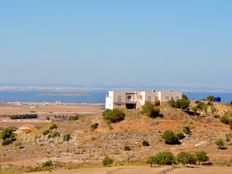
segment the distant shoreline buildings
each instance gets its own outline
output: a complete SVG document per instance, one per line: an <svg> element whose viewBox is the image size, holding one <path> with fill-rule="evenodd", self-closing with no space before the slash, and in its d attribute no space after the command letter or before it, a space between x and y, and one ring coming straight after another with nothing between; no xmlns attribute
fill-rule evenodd
<svg viewBox="0 0 232 174"><path fill-rule="evenodd" d="M158 91L152 90L150 91L108 91L105 101L105 108L108 109L120 108L133 109L140 109L145 103L146 102L150 102L156 104L161 104L167 102L172 99L176 100L181 99L182 99L182 92L176 91Z"/></svg>

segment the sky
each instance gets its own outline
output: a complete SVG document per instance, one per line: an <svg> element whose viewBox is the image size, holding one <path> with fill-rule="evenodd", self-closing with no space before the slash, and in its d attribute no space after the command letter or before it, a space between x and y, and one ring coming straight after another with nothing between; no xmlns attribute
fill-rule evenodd
<svg viewBox="0 0 232 174"><path fill-rule="evenodd" d="M0 0L0 84L39 84L47 85L52 84L75 85L104 86L148 86L203 87L223 88L232 89L232 33L232 0L195 0L189 1L181 0L84 0Z"/></svg>

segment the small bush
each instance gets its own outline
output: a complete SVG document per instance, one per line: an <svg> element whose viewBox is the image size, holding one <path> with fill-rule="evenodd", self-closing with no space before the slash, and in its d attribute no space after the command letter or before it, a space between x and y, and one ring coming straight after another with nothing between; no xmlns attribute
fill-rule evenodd
<svg viewBox="0 0 232 174"><path fill-rule="evenodd" d="M183 132L188 135L191 135L192 133L191 129L189 128L191 127L185 126L183 128Z"/></svg>
<svg viewBox="0 0 232 174"><path fill-rule="evenodd" d="M215 142L215 143L218 147L218 149L225 149L225 144L223 139L217 139Z"/></svg>
<svg viewBox="0 0 232 174"><path fill-rule="evenodd" d="M99 124L97 123L95 123L90 126L91 130L94 130L98 128Z"/></svg>
<svg viewBox="0 0 232 174"><path fill-rule="evenodd" d="M3 146L11 144L12 142L16 140L15 133L13 133L17 130L13 128L4 128L0 134L0 138L3 140L2 145L5 145Z"/></svg>
<svg viewBox="0 0 232 174"><path fill-rule="evenodd" d="M215 97L213 96L208 96L207 99L208 101L213 102L215 99Z"/></svg>
<svg viewBox="0 0 232 174"><path fill-rule="evenodd" d="M104 166L108 167L112 165L114 161L113 159L108 157L107 155L103 160L102 163Z"/></svg>
<svg viewBox="0 0 232 174"><path fill-rule="evenodd" d="M48 168L46 167L52 167L53 166L53 162L51 160L47 160L49 161L46 161L42 163L42 167Z"/></svg>
<svg viewBox="0 0 232 174"><path fill-rule="evenodd" d="M220 121L225 124L229 124L231 120L230 116L228 114L224 114L224 115L220 117Z"/></svg>
<svg viewBox="0 0 232 174"><path fill-rule="evenodd" d="M11 144L13 142L12 138L6 138L2 143L3 146Z"/></svg>
<svg viewBox="0 0 232 174"><path fill-rule="evenodd" d="M57 129L59 127L54 123L50 126L49 130L50 128L50 130Z"/></svg>
<svg viewBox="0 0 232 174"><path fill-rule="evenodd" d="M102 115L103 115L103 117L107 122L112 123L120 122L120 121L124 120L125 116L125 113L122 111L118 109L114 109L112 110L108 109L104 111Z"/></svg>
<svg viewBox="0 0 232 174"><path fill-rule="evenodd" d="M187 96L185 94L184 96L183 94L182 99L179 99L175 101L176 100L172 99L167 103L172 107L177 108L184 109L188 108L190 104L190 102Z"/></svg>
<svg viewBox="0 0 232 174"><path fill-rule="evenodd" d="M68 120L69 118L69 121L75 121L80 119L80 115L76 114L76 115L69 116Z"/></svg>
<svg viewBox="0 0 232 174"><path fill-rule="evenodd" d="M150 146L149 142L145 140L142 142L142 146Z"/></svg>
<svg viewBox="0 0 232 174"><path fill-rule="evenodd" d="M167 130L161 135L163 136L161 136L163 140L164 140L166 144L172 144L170 145L176 144L180 144L180 142L178 138L173 131L169 130Z"/></svg>
<svg viewBox="0 0 232 174"><path fill-rule="evenodd" d="M50 130L44 130L43 133L43 135L46 135L50 133Z"/></svg>
<svg viewBox="0 0 232 174"><path fill-rule="evenodd" d="M53 138L61 136L60 135L60 133L56 131L50 131L49 135L48 133L48 138Z"/></svg>
<svg viewBox="0 0 232 174"><path fill-rule="evenodd" d="M131 151L131 148L128 146L124 146L124 150L127 151Z"/></svg>
<svg viewBox="0 0 232 174"><path fill-rule="evenodd" d="M225 135L227 143L228 142L230 141L232 137L232 133L226 133Z"/></svg>
<svg viewBox="0 0 232 174"><path fill-rule="evenodd" d="M185 136L182 132L178 132L176 135L179 140L181 140L185 138Z"/></svg>
<svg viewBox="0 0 232 174"><path fill-rule="evenodd" d="M203 102L199 102L196 106L196 109L199 110L207 112L208 105Z"/></svg>
<svg viewBox="0 0 232 174"><path fill-rule="evenodd" d="M229 123L230 130L232 130L232 120L230 120Z"/></svg>
<svg viewBox="0 0 232 174"><path fill-rule="evenodd" d="M208 157L206 152L202 151L198 151L200 152L195 152L195 157L196 159L199 163L202 162L208 161L209 157Z"/></svg>
<svg viewBox="0 0 232 174"><path fill-rule="evenodd" d="M63 141L68 141L72 139L71 135L69 134L65 134L63 137Z"/></svg>
<svg viewBox="0 0 232 174"><path fill-rule="evenodd" d="M187 164L196 164L196 160L194 156L195 155L190 154L192 153L185 152L181 152L177 155L176 159L178 163Z"/></svg>
<svg viewBox="0 0 232 174"><path fill-rule="evenodd" d="M160 115L160 108L157 106L156 106L150 102L146 102L142 107L142 112L143 114L147 114L149 117L154 118L159 117Z"/></svg>

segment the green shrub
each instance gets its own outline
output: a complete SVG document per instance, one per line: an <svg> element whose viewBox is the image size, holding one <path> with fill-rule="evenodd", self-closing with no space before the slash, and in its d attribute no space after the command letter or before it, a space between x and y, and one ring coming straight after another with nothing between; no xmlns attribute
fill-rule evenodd
<svg viewBox="0 0 232 174"><path fill-rule="evenodd" d="M226 133L225 135L227 143L228 142L230 141L232 137L232 133Z"/></svg>
<svg viewBox="0 0 232 174"><path fill-rule="evenodd" d="M171 107L183 109L188 108L190 104L190 102L187 96L185 94L184 96L183 94L182 99L180 99L176 100L176 101L172 98L168 103Z"/></svg>
<svg viewBox="0 0 232 174"><path fill-rule="evenodd" d="M215 143L218 147L218 149L225 149L225 144L223 139L217 139L215 142Z"/></svg>
<svg viewBox="0 0 232 174"><path fill-rule="evenodd" d="M12 138L5 138L7 139L3 140L2 144L3 146L11 144L13 142Z"/></svg>
<svg viewBox="0 0 232 174"><path fill-rule="evenodd" d="M203 102L199 102L196 106L196 109L199 110L207 112L208 105Z"/></svg>
<svg viewBox="0 0 232 174"><path fill-rule="evenodd" d="M128 146L124 146L124 150L127 151L131 151L132 149Z"/></svg>
<svg viewBox="0 0 232 174"><path fill-rule="evenodd" d="M182 132L178 132L176 135L179 141L180 140L181 140L185 138L185 136Z"/></svg>
<svg viewBox="0 0 232 174"><path fill-rule="evenodd" d="M120 122L120 121L124 120L125 116L125 113L122 111L118 109L114 109L112 110L108 109L104 111L102 115L103 115L103 117L107 122L112 123Z"/></svg>
<svg viewBox="0 0 232 174"><path fill-rule="evenodd" d="M229 124L231 120L230 116L226 113L224 115L220 117L220 121L225 124Z"/></svg>
<svg viewBox="0 0 232 174"><path fill-rule="evenodd" d="M155 155L156 156L151 156L148 160L147 162L151 164L151 165L154 164L166 165L170 165L174 163L175 163L175 159L174 155L171 152L167 151L163 151L165 152L161 152Z"/></svg>
<svg viewBox="0 0 232 174"><path fill-rule="evenodd" d="M50 126L49 130L50 128L50 130L57 129L59 127L54 123Z"/></svg>
<svg viewBox="0 0 232 174"><path fill-rule="evenodd" d="M68 141L72 139L71 135L69 134L65 134L63 137L63 141Z"/></svg>
<svg viewBox="0 0 232 174"><path fill-rule="evenodd" d="M142 146L150 146L149 142L145 140L142 142Z"/></svg>
<svg viewBox="0 0 232 174"><path fill-rule="evenodd" d="M166 144L172 144L170 145L176 144L180 144L180 142L178 138L173 131L169 130L167 130L161 135L163 136L161 136L163 140L164 140Z"/></svg>
<svg viewBox="0 0 232 174"><path fill-rule="evenodd" d="M0 138L3 140L2 145L8 145L12 143L12 142L16 140L15 133L14 134L15 130L14 128L4 128L0 134Z"/></svg>
<svg viewBox="0 0 232 174"><path fill-rule="evenodd" d="M107 156L103 159L102 163L103 165L108 167L112 165L114 161L113 159Z"/></svg>
<svg viewBox="0 0 232 174"><path fill-rule="evenodd" d="M50 130L44 130L43 133L43 135L46 135L50 133Z"/></svg>
<svg viewBox="0 0 232 174"><path fill-rule="evenodd" d="M192 153L185 152L181 152L177 155L176 159L178 163L187 164L196 164L196 160L194 156L195 155L190 154Z"/></svg>
<svg viewBox="0 0 232 174"><path fill-rule="evenodd" d="M60 133L56 131L50 131L49 135L48 133L48 138L53 138L61 136L60 135Z"/></svg>
<svg viewBox="0 0 232 174"><path fill-rule="evenodd" d="M69 116L68 120L69 118L69 121L73 121L78 120L80 119L80 115L76 114L76 115Z"/></svg>
<svg viewBox="0 0 232 174"><path fill-rule="evenodd" d="M215 97L213 96L208 96L207 99L208 101L213 102L215 99Z"/></svg>
<svg viewBox="0 0 232 174"><path fill-rule="evenodd" d="M90 126L91 130L94 130L98 128L99 124L97 123L95 123Z"/></svg>
<svg viewBox="0 0 232 174"><path fill-rule="evenodd" d="M230 120L229 123L230 130L232 130L232 120Z"/></svg>
<svg viewBox="0 0 232 174"><path fill-rule="evenodd" d="M203 162L208 161L209 157L208 157L206 152L202 151L198 151L200 152L195 152L195 159L199 162Z"/></svg>
<svg viewBox="0 0 232 174"><path fill-rule="evenodd" d="M147 161L147 163L151 165L152 168L153 164L158 164L157 157L155 156L150 156Z"/></svg>
<svg viewBox="0 0 232 174"><path fill-rule="evenodd" d="M142 107L142 112L143 114L147 114L149 117L154 118L159 117L160 115L160 108L157 106L156 106L150 102L146 102Z"/></svg>
<svg viewBox="0 0 232 174"><path fill-rule="evenodd" d="M189 128L191 127L185 126L183 128L183 132L188 135L191 135L192 133L191 129Z"/></svg>
<svg viewBox="0 0 232 174"><path fill-rule="evenodd" d="M53 166L53 162L51 160L47 160L49 161L46 161L42 163L42 167L49 168L47 167L52 167Z"/></svg>

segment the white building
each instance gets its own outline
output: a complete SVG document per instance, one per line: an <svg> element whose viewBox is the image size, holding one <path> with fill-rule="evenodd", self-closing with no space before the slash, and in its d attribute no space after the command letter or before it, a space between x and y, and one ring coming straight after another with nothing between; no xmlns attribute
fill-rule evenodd
<svg viewBox="0 0 232 174"><path fill-rule="evenodd" d="M105 103L105 108L108 109L120 108L135 109L139 109L148 101L155 104L158 103L163 103L167 102L172 99L177 100L182 98L182 94L181 92L173 91L157 91L153 90L151 91L109 91L106 96Z"/></svg>

